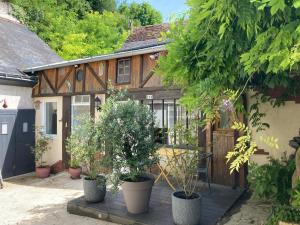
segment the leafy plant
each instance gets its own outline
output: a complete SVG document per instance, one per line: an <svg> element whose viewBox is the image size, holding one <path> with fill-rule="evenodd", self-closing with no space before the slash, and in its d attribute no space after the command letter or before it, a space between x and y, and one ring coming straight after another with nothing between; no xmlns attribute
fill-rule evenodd
<svg viewBox="0 0 300 225"><path fill-rule="evenodd" d="M70 137L66 140L67 144L67 149L71 156L71 165L77 166L80 164L86 169L88 178L93 180L96 179L99 172L99 165L101 165L101 160L99 156L102 152L102 148L99 147L99 142L97 134L95 128L95 121L91 118L89 114L84 114L76 117L76 124L73 128Z"/></svg>
<svg viewBox="0 0 300 225"><path fill-rule="evenodd" d="M107 158L110 159L112 170L112 180L116 190L121 181L120 179L133 182L139 180L145 171L146 168L154 163L155 159L156 146L154 142L153 115L148 107L130 99L126 99L124 93L120 92L112 93L103 106L99 120L97 123L97 132L105 146L107 153Z"/></svg>
<svg viewBox="0 0 300 225"><path fill-rule="evenodd" d="M300 208L300 182L299 180L294 188L293 188L291 196L291 204L293 207L297 207Z"/></svg>
<svg viewBox="0 0 300 225"><path fill-rule="evenodd" d="M38 168L39 167L43 167L47 166L44 164L47 163L43 161L43 157L46 152L50 149L49 146L50 137L46 135L43 131L42 127L37 127L35 128L36 132L36 138L35 147L32 147L32 150L35 155L35 160Z"/></svg>
<svg viewBox="0 0 300 225"><path fill-rule="evenodd" d="M292 188L292 176L295 169L295 160L293 159L279 161L281 160L271 159L270 160L269 164L259 166L255 164L251 164L248 177L248 180L250 188L253 192L254 196L259 199L264 200L270 201L274 203L285 204L289 204L290 196Z"/></svg>
<svg viewBox="0 0 300 225"><path fill-rule="evenodd" d="M300 223L300 212L299 208L289 207L291 206L282 205L284 206L277 206L275 207L271 216L268 220L267 219L266 225L278 225L280 221L294 223Z"/></svg>
<svg viewBox="0 0 300 225"><path fill-rule="evenodd" d="M197 146L197 138L195 135L194 129L192 127L188 128L181 124L176 124L174 128L170 130L170 137L172 138L175 133L177 138L181 141L180 146L173 145L171 150L167 150L170 151L170 156L166 157L167 162L170 166L170 173L176 181L177 185L184 193L186 199L190 199L194 195L197 183L195 178L197 178L197 174L199 154L199 149ZM186 147L187 145L187 150L178 150L177 148L181 148L183 143Z"/></svg>

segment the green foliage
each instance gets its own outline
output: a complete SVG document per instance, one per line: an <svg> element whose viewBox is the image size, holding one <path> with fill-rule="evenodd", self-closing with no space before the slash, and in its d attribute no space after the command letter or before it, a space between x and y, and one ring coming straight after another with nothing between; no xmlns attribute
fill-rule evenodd
<svg viewBox="0 0 300 225"><path fill-rule="evenodd" d="M30 29L35 32L53 49L64 59L71 59L90 56L107 53L111 52L121 47L128 34L126 30L127 25L124 21L123 16L118 13L108 12L98 13L100 12L90 12L91 8L89 4L86 0L62 0L58 1L54 0L31 0L27 1L17 0L13 0L14 15L22 22L29 26Z"/></svg>
<svg viewBox="0 0 300 225"><path fill-rule="evenodd" d="M238 131L243 134L242 136L238 137L237 142L235 145L233 150L228 152L226 156L227 160L227 163L230 162L230 172L239 171L239 168L243 165L248 162L250 158L254 153L257 149L257 146L255 142L251 141L251 135L252 133L249 127L242 123L235 122L232 128Z"/></svg>
<svg viewBox="0 0 300 225"><path fill-rule="evenodd" d="M291 196L291 204L293 207L297 207L300 208L300 182L299 180L294 188L293 188Z"/></svg>
<svg viewBox="0 0 300 225"><path fill-rule="evenodd" d="M97 11L101 13L105 12L103 11L108 11L112 12L116 11L117 3L116 5L116 0L87 0L89 3L92 9L92 10Z"/></svg>
<svg viewBox="0 0 300 225"><path fill-rule="evenodd" d="M43 167L45 166L45 162L43 161L43 157L45 153L49 150L49 141L51 140L49 136L45 135L42 128L40 127L36 127L35 131L36 133L36 140L35 145L36 146L32 147L32 150L35 155L36 166L39 167Z"/></svg>
<svg viewBox="0 0 300 225"><path fill-rule="evenodd" d="M169 171L172 176L175 180L178 186L184 193L187 199L191 198L195 192L197 181L196 183L194 177L197 177L197 171L199 162L198 158L200 152L197 146L197 138L195 134L195 127L191 125L188 129L184 124L176 124L173 129L170 130L170 138L172 139L176 133L176 139L180 141L179 146L175 145L172 146L172 151L168 150L165 151L169 151L169 155L166 159L166 163L170 165ZM175 148L185 145L188 147L188 150L183 150L181 151Z"/></svg>
<svg viewBox="0 0 300 225"><path fill-rule="evenodd" d="M159 11L158 11L152 7L149 3L145 2L139 4L137 3L133 3L129 5L125 2L124 2L119 6L118 11L125 16L129 24L130 20L136 26L143 26L157 24L162 23L162 16Z"/></svg>
<svg viewBox="0 0 300 225"><path fill-rule="evenodd" d="M99 165L101 164L101 160L97 158L97 154L101 153L102 148L100 148L99 141L96 131L95 127L95 123L93 119L87 113L76 118L76 124L77 125L73 126L72 132L69 138L67 138L66 143L67 150L71 156L71 160L70 162L72 167L76 167L81 165L86 168L89 179L96 179L98 172Z"/></svg>
<svg viewBox="0 0 300 225"><path fill-rule="evenodd" d="M156 146L154 142L153 115L148 107L137 102L126 98L123 93L115 92L117 93L112 93L103 106L99 120L97 123L97 132L106 148L108 153L107 155L112 163L112 176L114 184L114 188L117 188L120 181L120 176L124 180L137 181L144 172L146 168L154 163L155 159Z"/></svg>
<svg viewBox="0 0 300 225"><path fill-rule="evenodd" d="M258 199L270 201L275 203L284 204L288 204L291 196L290 196L292 188L292 176L295 169L295 160L291 159L287 161L284 160L282 161L271 159L269 164L264 165L260 166L254 164L250 166L249 174L248 176L248 180L250 188L253 192L254 196L258 198Z"/></svg>
<svg viewBox="0 0 300 225"><path fill-rule="evenodd" d="M266 225L278 225L279 221L289 222L294 223L300 223L300 212L299 208L295 208L283 205L283 206L276 206L271 216L266 223Z"/></svg>

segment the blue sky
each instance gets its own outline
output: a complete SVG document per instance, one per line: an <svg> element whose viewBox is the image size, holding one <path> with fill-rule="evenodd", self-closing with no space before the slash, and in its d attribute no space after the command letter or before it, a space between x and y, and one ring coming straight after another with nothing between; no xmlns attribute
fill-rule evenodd
<svg viewBox="0 0 300 225"><path fill-rule="evenodd" d="M155 8L161 12L163 16L165 22L167 22L169 18L172 14L175 14L182 13L188 9L187 5L186 4L186 0L129 0L128 3L135 2L140 3L145 1L149 3Z"/></svg>

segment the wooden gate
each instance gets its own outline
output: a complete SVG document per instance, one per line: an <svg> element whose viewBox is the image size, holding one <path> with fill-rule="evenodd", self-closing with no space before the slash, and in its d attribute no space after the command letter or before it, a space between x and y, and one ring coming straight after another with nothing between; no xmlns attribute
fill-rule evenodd
<svg viewBox="0 0 300 225"><path fill-rule="evenodd" d="M228 151L232 150L235 144L238 135L236 131L229 129L218 129L215 131L213 131L213 150L212 148L213 153L212 174L212 179L213 183L234 187L239 186L245 186L245 174L246 176L245 169L247 168L242 168L239 173L230 174L229 168L229 164L226 163L227 159L226 158Z"/></svg>

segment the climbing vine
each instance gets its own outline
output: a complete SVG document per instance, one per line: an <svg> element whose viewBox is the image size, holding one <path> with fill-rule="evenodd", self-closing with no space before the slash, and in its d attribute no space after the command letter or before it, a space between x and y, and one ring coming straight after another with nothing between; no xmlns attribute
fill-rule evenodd
<svg viewBox="0 0 300 225"><path fill-rule="evenodd" d="M205 113L206 122L214 123L218 116L218 112L222 102L231 99L235 113L246 111L242 100L249 91L256 93L254 104L250 105L249 123L259 131L266 129L270 126L263 122L264 113L259 111L259 103L268 102L274 107L281 106L286 99L299 93L300 31L300 0L189 0L190 11L187 18L180 18L172 25L171 31L165 35L171 42L168 46L168 55L160 60L160 71L166 84L182 88L184 95L180 102L189 109L199 109ZM240 165L239 161L247 162L255 150L254 145L249 142L250 135L244 125L238 124L245 132L245 136L237 143L245 149L239 153L237 147L228 155L228 159L232 161L232 165ZM268 95L268 91L276 87L282 88L281 98L272 99ZM234 94L228 96L225 92ZM232 166L237 170L237 166Z"/></svg>

